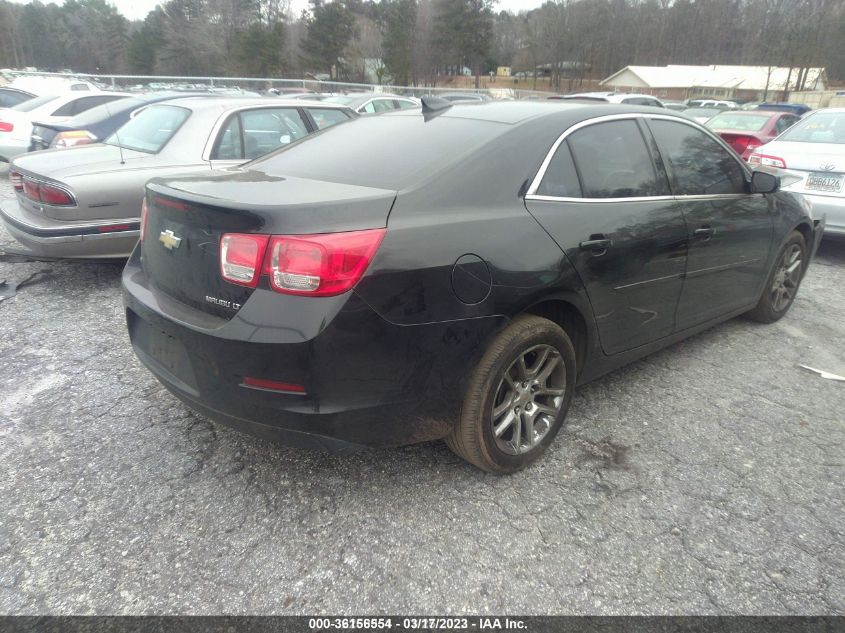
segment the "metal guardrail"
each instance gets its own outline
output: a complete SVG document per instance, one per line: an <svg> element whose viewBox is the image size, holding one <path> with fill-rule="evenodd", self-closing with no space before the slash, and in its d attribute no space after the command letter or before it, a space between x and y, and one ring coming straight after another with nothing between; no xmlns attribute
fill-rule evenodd
<svg viewBox="0 0 845 633"><path fill-rule="evenodd" d="M450 86L405 86L389 84L375 84L320 80L315 78L296 79L265 77L183 76L143 75L122 75L75 73L61 73L11 70L3 73L10 77L29 76L56 77L89 81L110 86L114 89L129 89L142 85L145 89L156 88L155 84L170 84L161 88L171 88L175 84L186 89L204 86L211 88L239 88L253 90L266 90L270 88L299 88L305 91L338 93L351 92L382 92L416 97L447 92L474 93L486 94L496 98L508 98L546 97L551 93L520 88L519 81L531 81L512 77L495 77L498 85L480 89Z"/></svg>

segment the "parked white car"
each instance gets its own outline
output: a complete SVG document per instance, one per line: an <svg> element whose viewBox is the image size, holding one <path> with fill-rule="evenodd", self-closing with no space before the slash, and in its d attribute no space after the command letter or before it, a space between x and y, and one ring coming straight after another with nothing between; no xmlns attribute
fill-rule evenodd
<svg viewBox="0 0 845 633"><path fill-rule="evenodd" d="M797 182L785 186L786 190L799 192L812 204L814 217L826 216L825 235L845 237L845 107L813 111L771 142L758 148L748 159L751 165L764 165L787 170L799 178Z"/></svg>
<svg viewBox="0 0 845 633"><path fill-rule="evenodd" d="M133 95L129 93L119 92L105 92L84 90L67 92L60 94L50 94L25 101L11 108L0 109L0 161L8 162L16 156L27 151L30 145L33 122L48 123L58 123L96 106Z"/></svg>

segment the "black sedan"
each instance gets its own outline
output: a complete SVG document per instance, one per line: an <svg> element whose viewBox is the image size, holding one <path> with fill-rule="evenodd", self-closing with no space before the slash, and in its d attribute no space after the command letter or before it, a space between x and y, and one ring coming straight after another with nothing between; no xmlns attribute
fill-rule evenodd
<svg viewBox="0 0 845 633"><path fill-rule="evenodd" d="M576 386L741 313L762 322L778 321L788 310L821 236L822 225L797 196L781 191L776 174L750 170L717 136L685 117L651 108L577 103L509 102L450 107L443 100L424 100L424 110L395 112L344 123L233 171L155 180L147 188L141 241L122 274L129 334L136 353L165 386L195 410L228 425L296 445L348 450L366 446L390 446L443 438L456 453L486 471L510 474L543 454L560 429Z"/></svg>

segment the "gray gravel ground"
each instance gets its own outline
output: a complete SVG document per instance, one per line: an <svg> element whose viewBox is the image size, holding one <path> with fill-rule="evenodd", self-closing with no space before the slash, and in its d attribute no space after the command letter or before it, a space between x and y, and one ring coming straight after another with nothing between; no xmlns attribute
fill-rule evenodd
<svg viewBox="0 0 845 633"><path fill-rule="evenodd" d="M845 614L845 550L843 546L843 439L845 386L797 368L799 362L845 375L845 245L825 243L788 317L771 327L737 319L596 381L575 395L566 428L541 464L508 479L486 475L459 461L440 443L342 457L281 447L211 424L173 399L134 358L125 332L119 295L119 265L0 263L0 279L19 280L42 268L50 274L0 305L0 613L126 614L476 612L611 614L721 613ZM0 196L11 195L2 167Z"/></svg>

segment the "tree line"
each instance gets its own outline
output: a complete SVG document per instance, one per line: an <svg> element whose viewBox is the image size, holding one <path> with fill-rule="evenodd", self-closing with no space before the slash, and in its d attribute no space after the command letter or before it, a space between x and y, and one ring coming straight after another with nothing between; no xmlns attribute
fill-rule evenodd
<svg viewBox="0 0 845 633"><path fill-rule="evenodd" d="M70 69L89 73L293 77L327 74L336 79L354 81L376 78L397 84L432 85L442 74L486 74L506 65L533 78L539 67L558 90L581 77L603 78L626 65L701 64L744 64L804 67L825 66L831 79L845 81L845 2L838 0L552 0L535 9L516 13L496 10L496 0L311 0L309 9L295 16L288 0L166 0L141 21L129 21L105 0L66 0L61 6L35 1L25 5L0 0L0 67L36 67L42 70Z"/></svg>

